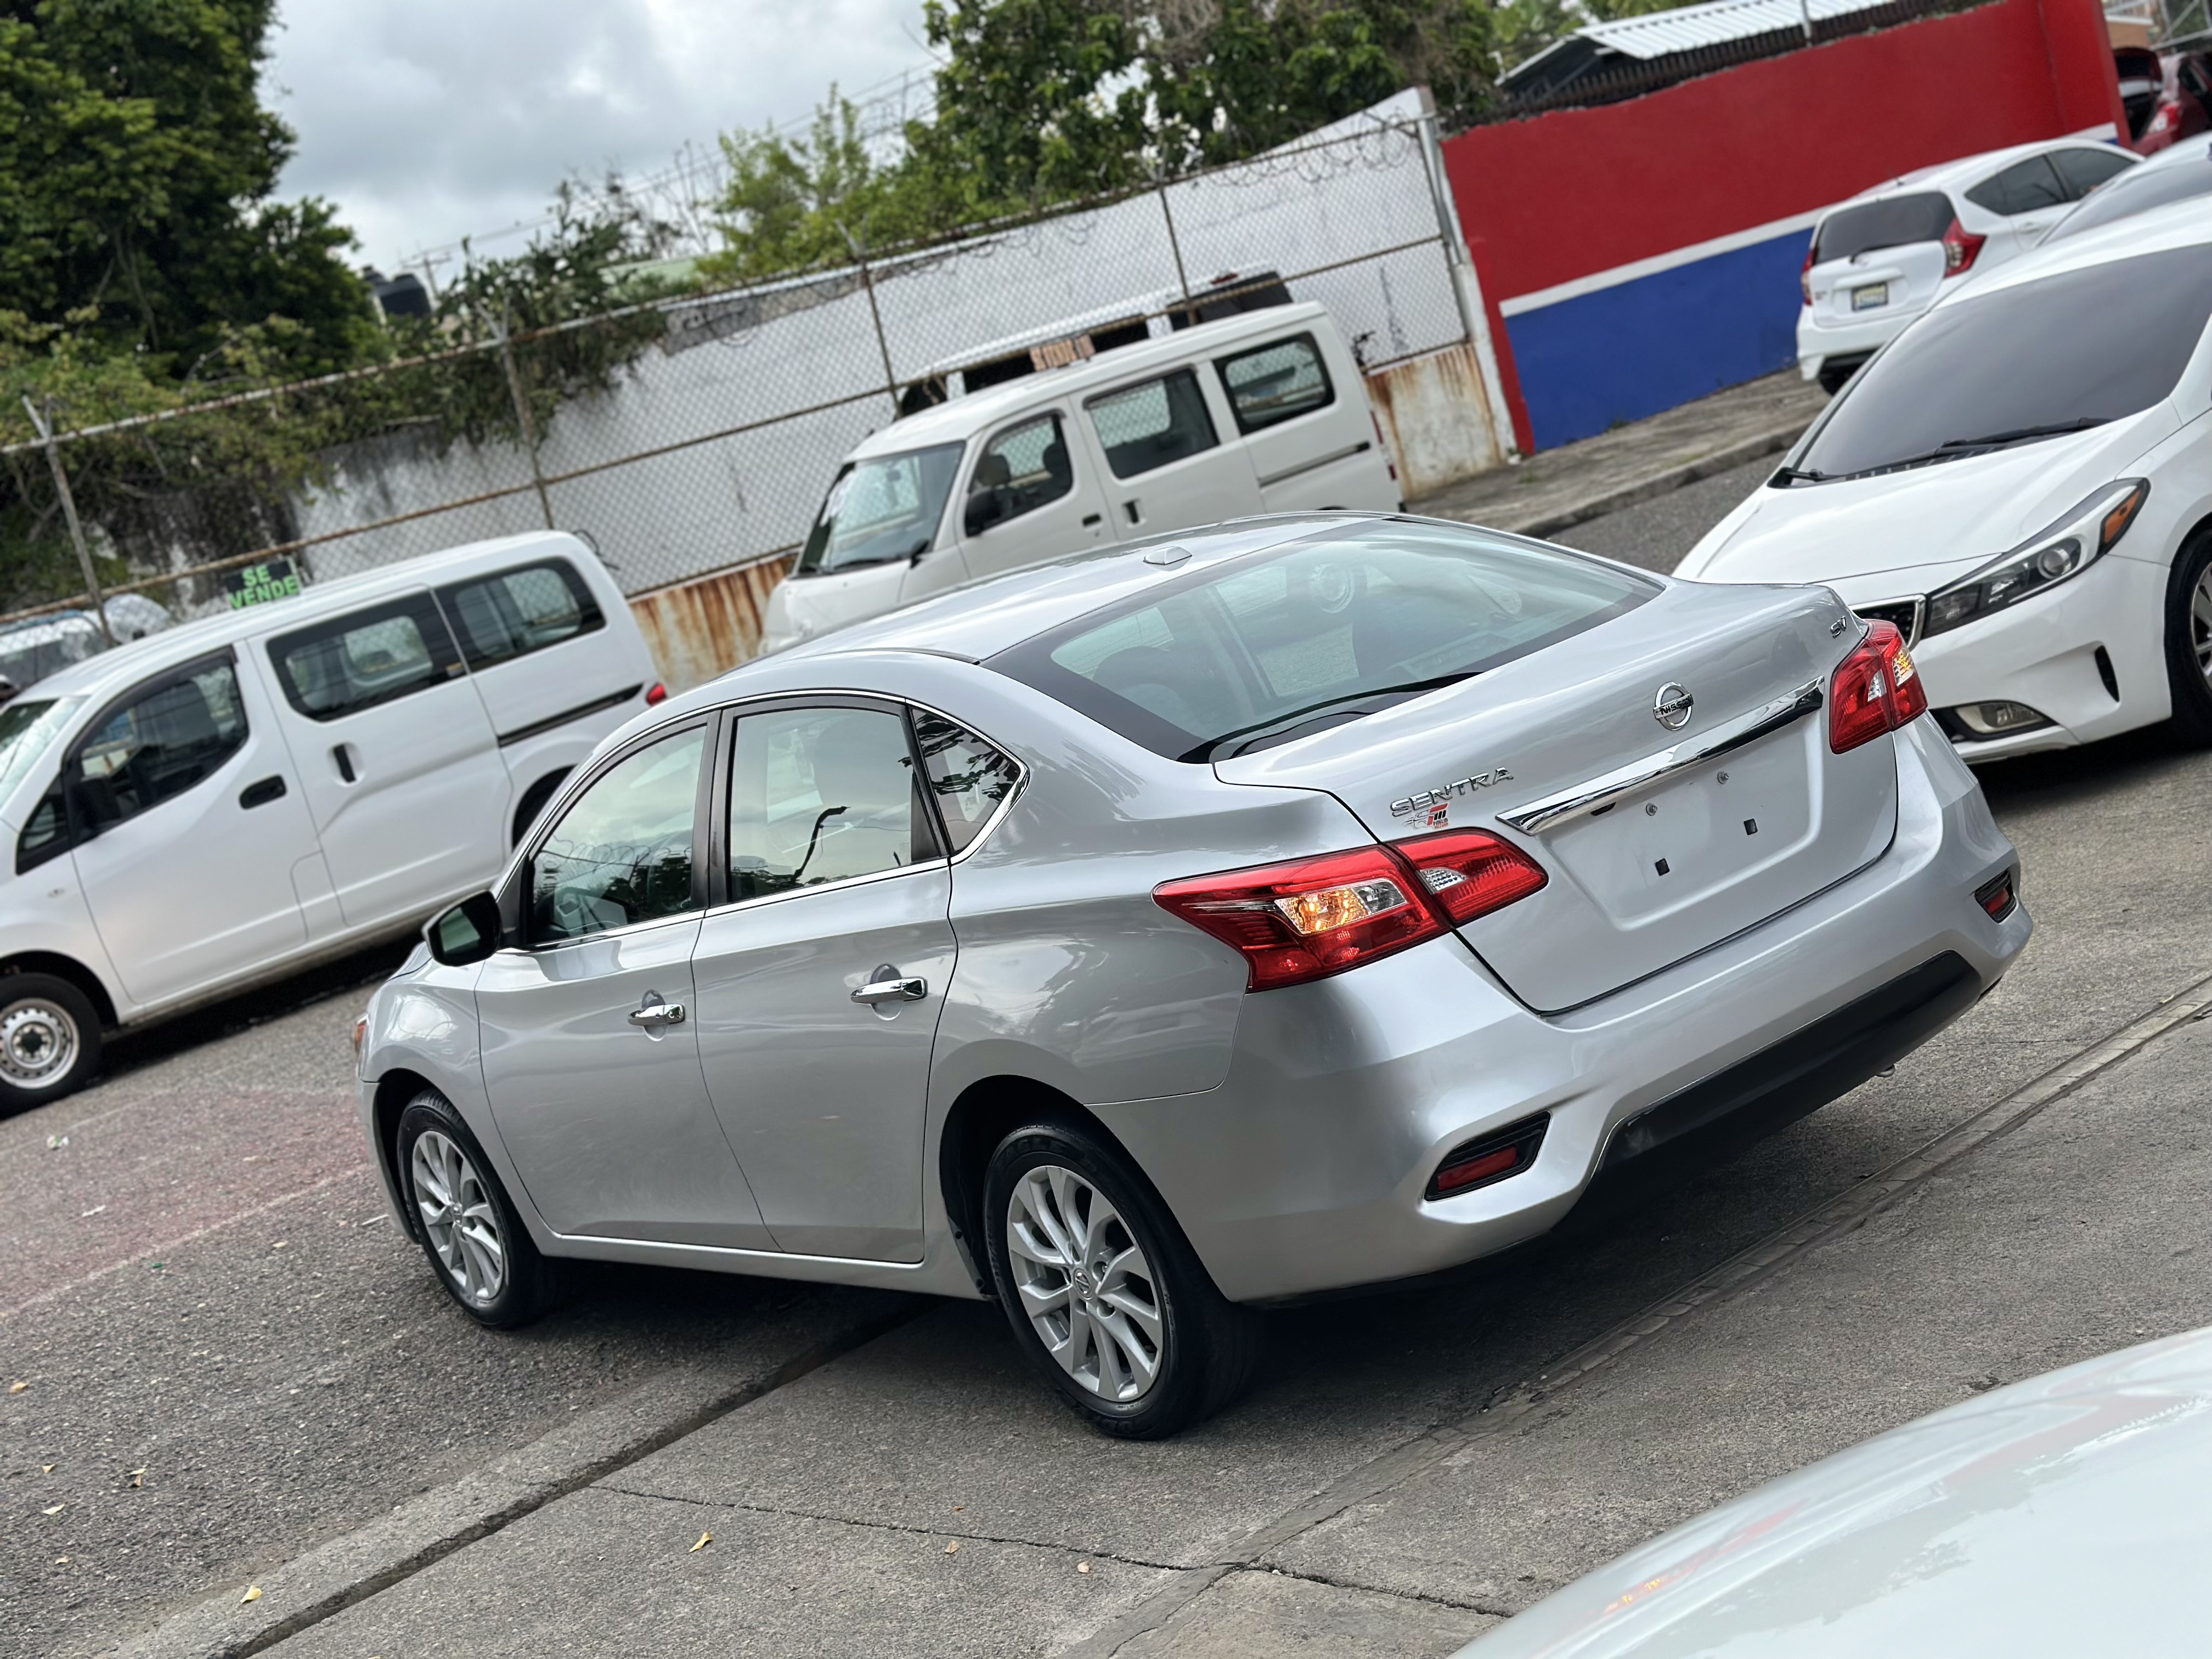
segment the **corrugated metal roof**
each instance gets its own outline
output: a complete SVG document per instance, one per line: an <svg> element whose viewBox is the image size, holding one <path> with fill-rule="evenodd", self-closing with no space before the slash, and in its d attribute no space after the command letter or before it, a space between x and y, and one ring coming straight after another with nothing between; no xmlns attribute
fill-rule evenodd
<svg viewBox="0 0 2212 1659"><path fill-rule="evenodd" d="M1575 35L1633 59L1648 60L1700 48L1721 45L1803 26L1806 0L1709 0L1704 3L1583 27ZM1808 0L1811 17L1816 21L1876 8L1887 0Z"/></svg>

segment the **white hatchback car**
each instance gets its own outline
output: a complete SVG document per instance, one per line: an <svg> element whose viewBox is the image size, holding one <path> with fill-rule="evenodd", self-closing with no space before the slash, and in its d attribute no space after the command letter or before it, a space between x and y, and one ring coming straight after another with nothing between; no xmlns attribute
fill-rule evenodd
<svg viewBox="0 0 2212 1659"><path fill-rule="evenodd" d="M1675 574L1704 581L1826 583L1863 616L1891 621L1906 635L1940 725L1970 762L2073 745L2168 719L2191 741L2212 742L2212 197L2178 203L2057 243L1945 295L1844 388L1775 473L1694 547Z"/></svg>
<svg viewBox="0 0 2212 1659"><path fill-rule="evenodd" d="M1802 376L1834 392L1868 357L1969 272L1989 270L2036 246L2050 228L2089 191L2138 161L2131 153L2096 141L2068 138L1989 152L1904 175L1827 210L1813 229L1802 279L1802 306L1797 326L1798 356Z"/></svg>
<svg viewBox="0 0 2212 1659"><path fill-rule="evenodd" d="M561 781L606 734L665 695L620 588L576 538L543 532L458 549L161 632L52 672L0 708L0 829L11 857L0 877L0 1112L59 1097L97 1073L103 1028L145 1023L401 932L491 877Z"/></svg>

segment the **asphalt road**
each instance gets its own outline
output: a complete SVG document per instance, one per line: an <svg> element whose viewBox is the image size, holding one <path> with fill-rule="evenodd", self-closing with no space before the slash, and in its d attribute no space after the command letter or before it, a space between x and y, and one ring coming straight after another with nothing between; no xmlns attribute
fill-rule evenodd
<svg viewBox="0 0 2212 1659"><path fill-rule="evenodd" d="M371 961L292 992L263 1024L240 1008L118 1047L111 1079L81 1096L0 1123L0 1655L90 1655L219 1593L226 1604L302 1553L446 1492L681 1376L756 1379L760 1397L590 1478L281 1643L279 1654L795 1653L1436 1654L1674 1519L1972 1389L2212 1318L2212 1266L2201 1222L2212 1024L2189 1022L1752 1285L1702 1300L1681 1293L1820 1205L1850 1205L1881 1172L2212 974L2211 830L2202 810L2212 762L2150 736L1994 771L1984 779L2000 820L2021 847L2039 938L2000 990L1905 1063L1723 1170L1485 1283L1279 1315L1261 1385L1222 1419L1164 1447L1118 1446L1082 1431L1026 1378L992 1310L711 1276L602 1269L562 1313L523 1334L481 1334L443 1303L416 1250L386 1221L353 1121L346 1038ZM1752 468L1570 532L1575 544L1665 569L1760 476ZM1569 1387L1560 1362L1599 1339L1620 1352ZM902 1313L897 1328L816 1362Z"/></svg>

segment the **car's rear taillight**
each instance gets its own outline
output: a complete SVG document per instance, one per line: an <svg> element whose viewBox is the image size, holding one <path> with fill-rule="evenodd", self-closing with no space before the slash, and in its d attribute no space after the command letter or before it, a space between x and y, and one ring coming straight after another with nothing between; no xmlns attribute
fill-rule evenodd
<svg viewBox="0 0 2212 1659"><path fill-rule="evenodd" d="M1810 241L1801 269L1801 289L1804 306L1810 307L1813 302L1813 296L1810 286L1809 275L1816 259L1817 232L1814 238Z"/></svg>
<svg viewBox="0 0 2212 1659"><path fill-rule="evenodd" d="M1945 276L1949 276L1962 274L1971 269L1987 239L1986 235L1966 231L1955 216L1942 239L1945 258Z"/></svg>
<svg viewBox="0 0 2212 1659"><path fill-rule="evenodd" d="M668 693L664 683L656 682L645 692L645 699L648 706L656 706L666 699Z"/></svg>
<svg viewBox="0 0 2212 1659"><path fill-rule="evenodd" d="M1159 905L1238 951L1249 963L1249 989L1255 993L1332 975L1437 936L1447 928L1512 902L1545 885L1546 872L1523 853L1493 835L1470 830L1163 884L1153 891Z"/></svg>
<svg viewBox="0 0 2212 1659"><path fill-rule="evenodd" d="M1469 830L1443 832L1393 843L1390 849L1413 866L1416 879L1447 922L1455 926L1508 905L1540 890L1547 881L1546 872L1518 848L1488 832Z"/></svg>
<svg viewBox="0 0 2212 1659"><path fill-rule="evenodd" d="M1899 631L1891 623L1871 622L1866 636L1837 668L1831 680L1829 725L1832 750L1841 754L1903 726L1928 710L1925 690Z"/></svg>

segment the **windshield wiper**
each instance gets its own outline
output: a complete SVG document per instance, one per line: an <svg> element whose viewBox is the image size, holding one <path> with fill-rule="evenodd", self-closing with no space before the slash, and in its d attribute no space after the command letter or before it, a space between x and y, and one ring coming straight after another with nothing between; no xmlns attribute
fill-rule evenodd
<svg viewBox="0 0 2212 1659"><path fill-rule="evenodd" d="M1384 697L1404 699L1474 677L1475 671L1463 671L1402 684L1368 689L1328 699L1307 707L1282 714L1212 738L1180 757L1188 762L1232 757L1222 750L1239 738L1289 726L1341 706Z"/></svg>
<svg viewBox="0 0 2212 1659"><path fill-rule="evenodd" d="M1948 439L1933 450L1898 459L1838 477L1856 478L1915 466L1961 459L2034 439L2075 433L2104 424L2109 417L2081 417L2073 422L2021 428L1979 437Z"/></svg>
<svg viewBox="0 0 2212 1659"><path fill-rule="evenodd" d="M1832 475L1816 470L1804 469L1785 465L1779 468L1769 480L1770 484L1786 487L1799 482L1817 483L1828 481Z"/></svg>

